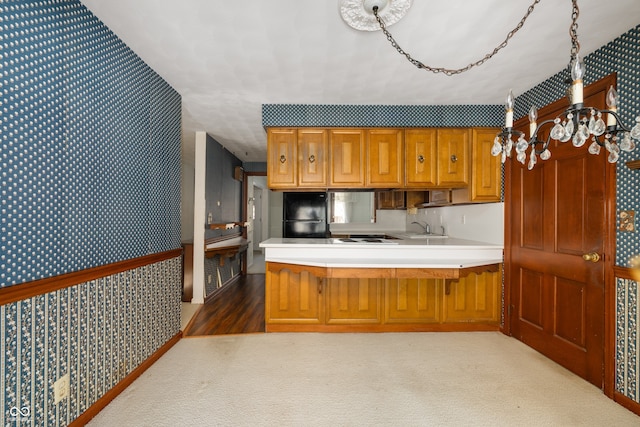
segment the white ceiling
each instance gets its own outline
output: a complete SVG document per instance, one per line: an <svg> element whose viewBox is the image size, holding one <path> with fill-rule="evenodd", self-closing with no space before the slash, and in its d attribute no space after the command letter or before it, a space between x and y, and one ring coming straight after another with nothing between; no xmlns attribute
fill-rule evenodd
<svg viewBox="0 0 640 427"><path fill-rule="evenodd" d="M567 66L570 48L571 1L541 0L523 27L502 51L482 66L456 76L436 75L416 68L394 50L381 32L360 32L346 25L339 14L340 0L108 0L80 0L149 65L181 94L183 105L183 127L186 136L197 130L204 130L243 161L266 161L266 134L261 124L261 104L358 104L417 105L502 104L509 89L517 96ZM459 68L479 59L499 45L520 20L533 0L414 0L406 16L388 29L405 51L429 66ZM640 0L581 0L578 30L583 57L640 23Z"/></svg>

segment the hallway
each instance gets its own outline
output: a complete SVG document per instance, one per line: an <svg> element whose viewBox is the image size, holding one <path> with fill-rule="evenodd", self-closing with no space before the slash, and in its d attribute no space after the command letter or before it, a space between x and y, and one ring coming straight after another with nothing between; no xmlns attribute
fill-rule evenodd
<svg viewBox="0 0 640 427"><path fill-rule="evenodd" d="M198 308L183 332L183 336L200 336L265 332L264 312L265 290L265 274L248 274L244 276L239 276L234 282L227 285Z"/></svg>

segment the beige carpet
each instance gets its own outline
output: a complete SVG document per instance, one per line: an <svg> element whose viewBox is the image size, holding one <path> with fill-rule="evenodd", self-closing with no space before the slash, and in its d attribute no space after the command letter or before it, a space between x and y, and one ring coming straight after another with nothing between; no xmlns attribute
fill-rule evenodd
<svg viewBox="0 0 640 427"><path fill-rule="evenodd" d="M640 418L607 398L596 388L517 341L497 332L468 333L308 334L262 334L192 338L183 339L98 415L89 425L95 426L378 426L639 426Z"/></svg>

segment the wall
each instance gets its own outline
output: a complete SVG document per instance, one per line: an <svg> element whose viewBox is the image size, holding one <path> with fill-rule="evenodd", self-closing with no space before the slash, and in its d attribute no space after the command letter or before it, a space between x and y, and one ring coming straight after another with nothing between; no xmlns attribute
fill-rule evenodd
<svg viewBox="0 0 640 427"><path fill-rule="evenodd" d="M211 223L220 223L237 222L242 220L242 182L234 179L234 168L241 165L241 161L237 158L214 139L207 134L206 139L205 206L207 222L211 216ZM231 259L227 259L222 263L219 256L204 259L204 274L205 296L209 295L223 285L240 272L240 255ZM205 235L205 240L239 232L238 228L227 230L212 230L203 228Z"/></svg>
<svg viewBox="0 0 640 427"><path fill-rule="evenodd" d="M44 1L0 1L0 23L3 47L0 51L2 99L2 138L0 142L0 188L2 192L0 228L0 290L30 285L36 281L180 248L180 96L76 0ZM35 425L67 425L180 330L180 256L40 295L1 305L2 371L0 375L0 424L8 425L22 421ZM53 382L65 374L70 374L70 398L55 405L53 399ZM28 407L31 415L19 420L11 416L11 407Z"/></svg>
<svg viewBox="0 0 640 427"><path fill-rule="evenodd" d="M587 69L585 84L587 85L611 73L617 73L617 88L620 98L619 111L625 124L632 126L640 112L640 41L640 26L637 26L584 58ZM640 403L640 382L638 378L640 371L640 345L637 327L640 323L640 313L637 308L637 302L640 297L638 282L622 277L616 277L616 373L615 390L634 401ZM637 212L640 208L640 171L627 169L625 162L640 158L640 148L630 153L622 152L616 168L617 174L617 188L616 193L617 210L633 210ZM563 97L566 89L565 80L568 76L568 70L563 70L524 94L516 98L515 117L524 117L535 100L541 106ZM640 253L640 243L637 230L632 232L617 231L616 240L616 265L629 268L631 259ZM617 224L609 224L617 229Z"/></svg>

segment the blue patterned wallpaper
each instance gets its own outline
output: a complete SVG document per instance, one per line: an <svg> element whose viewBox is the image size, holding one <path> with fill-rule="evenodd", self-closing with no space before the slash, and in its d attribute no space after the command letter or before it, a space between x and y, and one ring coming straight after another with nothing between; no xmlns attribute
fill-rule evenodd
<svg viewBox="0 0 640 427"><path fill-rule="evenodd" d="M20 48L0 50L0 62L10 65L2 67L2 136L0 148L1 191L0 213L0 286L9 286L180 247L180 96L81 4L77 1L28 1L2 0L0 7L3 45Z"/></svg>
<svg viewBox="0 0 640 427"><path fill-rule="evenodd" d="M0 0L0 281L1 288L151 254L180 248L180 157L181 97L77 0L32 1L22 0ZM180 329L181 261L179 257L12 303L0 306L0 425L64 426L70 423L175 335ZM70 377L70 398L54 404L53 383L67 373ZM13 408L27 408L28 416L12 414Z"/></svg>
<svg viewBox="0 0 640 427"><path fill-rule="evenodd" d="M503 125L504 119L504 106L495 105L343 105L262 104L262 124L266 127L288 126L295 127L313 126L312 127L456 127L478 126L499 127Z"/></svg>

